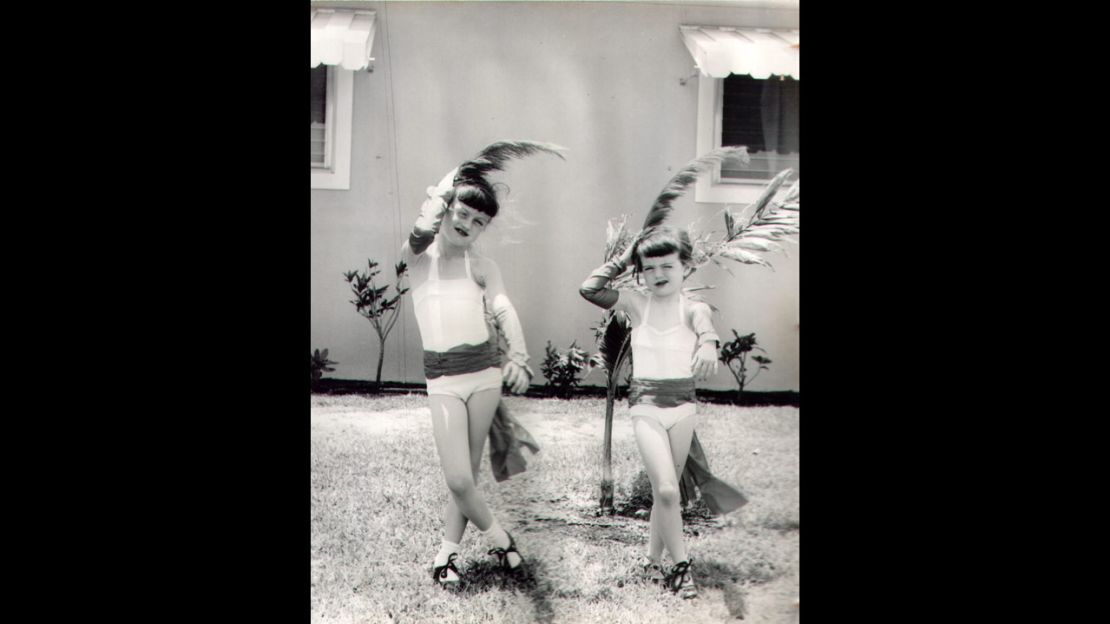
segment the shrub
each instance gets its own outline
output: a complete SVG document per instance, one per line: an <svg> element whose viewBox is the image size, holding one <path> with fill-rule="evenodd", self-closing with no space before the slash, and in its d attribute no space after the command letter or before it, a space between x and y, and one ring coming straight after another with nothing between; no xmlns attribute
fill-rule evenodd
<svg viewBox="0 0 1110 624"><path fill-rule="evenodd" d="M584 371L588 372L593 364L589 355L573 342L565 352L559 353L548 340L545 350L545 358L540 368L547 381L547 386L551 395L569 399L574 389L580 382L579 375Z"/></svg>
<svg viewBox="0 0 1110 624"><path fill-rule="evenodd" d="M746 385L750 384L762 370L766 370L771 362L769 358L758 355L750 356L757 365L754 374L748 377L749 370L747 364L748 354L753 350L765 351L757 345L754 333L741 336L733 329L734 339L723 344L719 352L719 360L725 364L736 380L739 386L737 397L739 402Z"/></svg>
<svg viewBox="0 0 1110 624"><path fill-rule="evenodd" d="M335 369L330 366L339 363L328 359L328 348L321 351L317 349L310 355L311 377L312 382L318 381L322 376L324 372L333 372Z"/></svg>
<svg viewBox="0 0 1110 624"><path fill-rule="evenodd" d="M407 269L404 262L398 263L395 267L396 282L394 286L395 294L391 297L386 295L389 285L377 287L373 280L380 272L377 262L368 259L368 269L366 273L351 271L344 273L345 280L349 283L356 298L350 302L355 305L358 313L370 321L379 339L379 355L376 372L375 386L380 386L386 339L398 319L400 309L401 297L409 290L401 284Z"/></svg>

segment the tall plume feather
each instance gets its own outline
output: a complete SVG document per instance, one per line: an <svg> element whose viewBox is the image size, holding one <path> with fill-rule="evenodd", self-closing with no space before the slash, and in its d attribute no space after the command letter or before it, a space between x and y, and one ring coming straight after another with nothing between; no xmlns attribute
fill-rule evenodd
<svg viewBox="0 0 1110 624"><path fill-rule="evenodd" d="M549 153L565 160L560 151L566 149L554 144L529 141L499 141L485 147L475 158L463 162L459 167L455 182L483 177L488 173L495 170L502 170L507 161L514 158L521 158L543 152Z"/></svg>
<svg viewBox="0 0 1110 624"><path fill-rule="evenodd" d="M745 146L719 148L689 162L673 176L656 199L648 213L643 226L644 230L662 224L672 211L672 202L683 194L689 185L696 181L699 174L706 172L727 159L736 158L745 164L750 161Z"/></svg>

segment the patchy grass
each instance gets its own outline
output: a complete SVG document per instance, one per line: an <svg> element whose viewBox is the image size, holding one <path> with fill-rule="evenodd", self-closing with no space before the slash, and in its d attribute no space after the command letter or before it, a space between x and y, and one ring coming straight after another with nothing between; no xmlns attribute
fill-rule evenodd
<svg viewBox="0 0 1110 624"><path fill-rule="evenodd" d="M704 416L698 430L714 473L743 490L750 503L724 519L707 519L695 506L687 511L686 536L702 595L687 602L639 580L634 572L636 557L647 549L648 522L632 516L597 516L604 403L602 399L555 399L507 398L511 409L542 446L540 455L528 455L529 471L499 485L492 479L485 456L479 486L501 524L511 531L528 563L526 571L510 574L497 569L473 526L464 535L459 567L467 581L457 592L440 589L431 580L431 562L442 535L442 512L448 496L436 458L426 396L417 394L374 397L352 395L312 396L312 531L311 596L313 621L373 623L477 622L608 623L743 621L748 622L796 622L798 618L799 482L799 409L792 407L743 407L699 405ZM629 504L641 466L625 405L618 405L614 426L613 464L617 506Z"/></svg>

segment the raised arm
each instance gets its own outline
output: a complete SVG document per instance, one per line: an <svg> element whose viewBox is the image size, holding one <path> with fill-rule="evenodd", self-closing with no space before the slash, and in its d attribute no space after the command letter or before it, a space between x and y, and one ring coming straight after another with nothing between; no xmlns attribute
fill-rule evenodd
<svg viewBox="0 0 1110 624"><path fill-rule="evenodd" d="M503 368L503 379L511 391L518 394L526 391L533 374L527 363L529 358L520 321L514 307L505 291L499 267L489 258L481 258L477 265L477 277L485 291L485 296L491 311L508 343L508 361Z"/></svg>
<svg viewBox="0 0 1110 624"><path fill-rule="evenodd" d="M622 255L609 261L591 273L589 277L584 281L579 290L581 296L595 305L604 309L610 309L620 301L620 291L606 287L610 281L620 275L625 269L630 261L634 246L630 244Z"/></svg>
<svg viewBox="0 0 1110 624"><path fill-rule="evenodd" d="M453 189L453 181L458 169L450 171L435 187L428 187L426 191L427 197L421 207L421 211L407 240L402 244L402 258L410 264L413 258L423 253L434 240L447 207L445 197Z"/></svg>

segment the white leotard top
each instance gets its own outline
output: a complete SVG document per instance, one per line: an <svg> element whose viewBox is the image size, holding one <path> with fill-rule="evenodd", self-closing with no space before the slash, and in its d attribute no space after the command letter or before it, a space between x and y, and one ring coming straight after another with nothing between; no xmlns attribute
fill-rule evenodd
<svg viewBox="0 0 1110 624"><path fill-rule="evenodd" d="M473 280L468 252L464 252L466 277L455 279L439 279L438 263L440 255L437 243L433 243L425 252L430 262L429 278L412 292L416 317L424 349L428 351L444 352L453 347L466 344L475 345L486 342L489 338L489 331L485 319L482 288Z"/></svg>
<svg viewBox="0 0 1110 624"><path fill-rule="evenodd" d="M658 330L648 324L653 297L649 294L642 322L632 330L631 343L633 359L633 377L643 379L676 379L693 377L692 360L698 337L685 323L685 297L679 296L677 324L665 330Z"/></svg>

